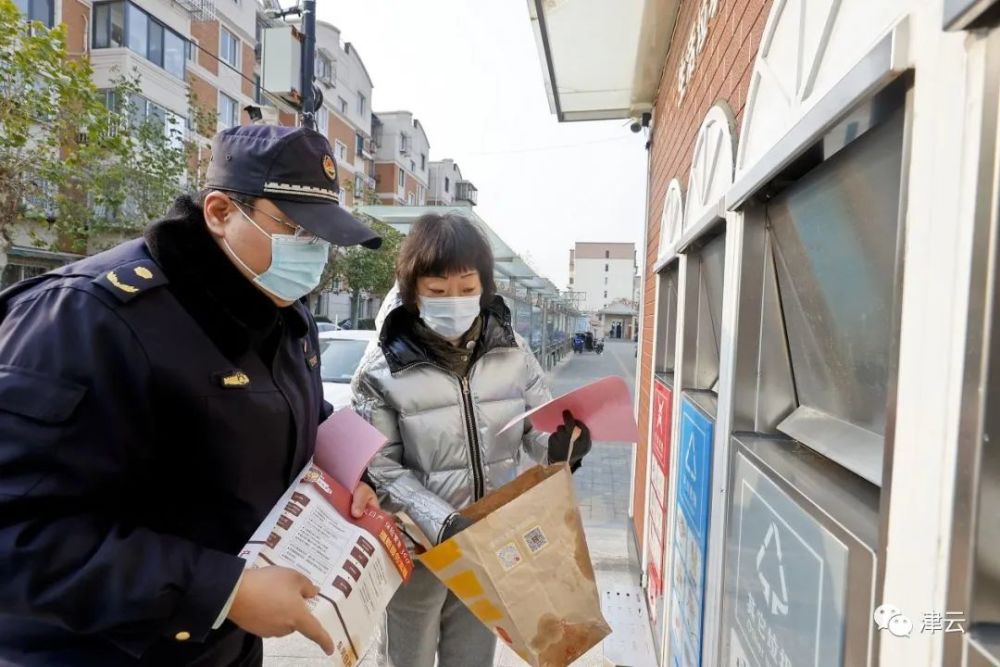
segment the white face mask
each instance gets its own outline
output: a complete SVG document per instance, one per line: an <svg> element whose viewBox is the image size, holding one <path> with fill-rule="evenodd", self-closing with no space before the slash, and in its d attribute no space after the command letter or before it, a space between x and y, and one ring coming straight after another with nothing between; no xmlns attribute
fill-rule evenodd
<svg viewBox="0 0 1000 667"><path fill-rule="evenodd" d="M466 297L430 297L418 296L420 316L424 323L433 331L445 339L454 340L459 338L469 330L480 313L480 295Z"/></svg>

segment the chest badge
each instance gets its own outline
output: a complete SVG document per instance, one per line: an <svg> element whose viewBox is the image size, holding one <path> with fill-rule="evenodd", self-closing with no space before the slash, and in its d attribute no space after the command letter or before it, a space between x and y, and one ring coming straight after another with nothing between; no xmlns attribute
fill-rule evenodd
<svg viewBox="0 0 1000 667"><path fill-rule="evenodd" d="M250 379L247 374L239 370L235 370L228 374L224 373L215 374L220 385L225 388L242 388L248 386L250 383Z"/></svg>
<svg viewBox="0 0 1000 667"><path fill-rule="evenodd" d="M303 341L303 350L307 364L310 369L315 369L319 364L319 359L317 354L312 351L308 341Z"/></svg>

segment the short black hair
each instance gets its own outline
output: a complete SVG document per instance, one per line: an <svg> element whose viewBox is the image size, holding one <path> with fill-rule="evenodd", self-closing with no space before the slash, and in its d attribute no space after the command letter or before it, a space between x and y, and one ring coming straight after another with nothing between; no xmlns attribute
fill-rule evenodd
<svg viewBox="0 0 1000 667"><path fill-rule="evenodd" d="M405 307L412 312L417 311L417 280L421 277L446 275L475 269L479 274L483 289L481 304L486 307L493 301L496 291L494 276L494 257L488 241L483 232L468 219L456 213L437 214L429 213L419 218L411 227L401 246L397 259L396 272L399 294Z"/></svg>

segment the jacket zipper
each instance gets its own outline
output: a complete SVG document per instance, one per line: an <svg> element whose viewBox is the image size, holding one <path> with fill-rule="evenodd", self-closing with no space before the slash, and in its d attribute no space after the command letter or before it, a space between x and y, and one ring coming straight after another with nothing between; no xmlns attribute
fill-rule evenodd
<svg viewBox="0 0 1000 667"><path fill-rule="evenodd" d="M476 425L468 377L460 378L463 394L463 404L466 425L469 437L469 442L472 464L474 487L474 501L478 501L485 495L484 484L485 471L484 471L481 457L480 446Z"/></svg>
<svg viewBox="0 0 1000 667"><path fill-rule="evenodd" d="M464 419L468 436L472 467L474 486L474 501L481 499L485 494L484 480L485 473L480 452L480 445L468 377L462 377L435 363L427 361L421 361L400 370L402 371L420 365L427 365L438 369L457 378L461 384Z"/></svg>

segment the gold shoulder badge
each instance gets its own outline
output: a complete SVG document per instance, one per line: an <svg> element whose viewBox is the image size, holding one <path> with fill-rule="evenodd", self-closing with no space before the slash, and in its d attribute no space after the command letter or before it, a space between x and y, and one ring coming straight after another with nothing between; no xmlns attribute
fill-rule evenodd
<svg viewBox="0 0 1000 667"><path fill-rule="evenodd" d="M113 286L126 293L131 294L138 292L139 288L121 282L118 277L115 271L111 271L107 273L107 279Z"/></svg>
<svg viewBox="0 0 1000 667"><path fill-rule="evenodd" d="M242 371L234 371L233 373L221 376L220 380L223 387L228 388L238 388L247 386L250 382L250 378Z"/></svg>
<svg viewBox="0 0 1000 667"><path fill-rule="evenodd" d="M148 259L139 259L115 267L98 274L91 282L111 293L120 303L127 303L154 288L168 283L166 277L154 262Z"/></svg>
<svg viewBox="0 0 1000 667"><path fill-rule="evenodd" d="M332 157L328 154L323 156L322 163L323 169L327 177L332 181L336 181L337 177L336 165Z"/></svg>

